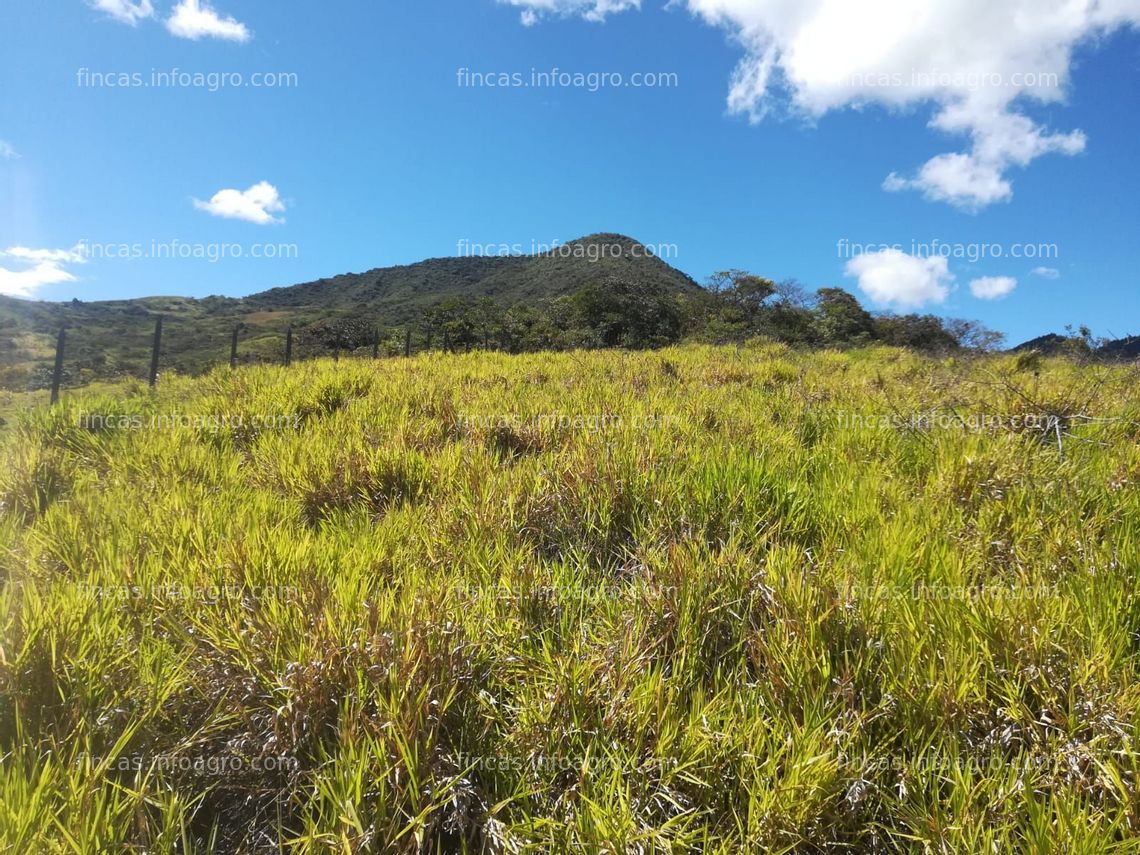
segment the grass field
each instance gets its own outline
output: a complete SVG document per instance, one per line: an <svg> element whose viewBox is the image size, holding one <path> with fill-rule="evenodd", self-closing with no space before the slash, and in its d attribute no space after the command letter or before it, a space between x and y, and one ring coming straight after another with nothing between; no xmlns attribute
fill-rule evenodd
<svg viewBox="0 0 1140 855"><path fill-rule="evenodd" d="M164 378L156 394L139 385L65 394L63 404L12 417L0 450L0 850L17 853L188 852L409 853L1140 852L1140 772L1135 729L1140 720L1140 415L1138 370L1000 356L939 361L889 349L803 354L759 343L739 349L686 347L652 353L478 354L219 370L201 379Z"/></svg>

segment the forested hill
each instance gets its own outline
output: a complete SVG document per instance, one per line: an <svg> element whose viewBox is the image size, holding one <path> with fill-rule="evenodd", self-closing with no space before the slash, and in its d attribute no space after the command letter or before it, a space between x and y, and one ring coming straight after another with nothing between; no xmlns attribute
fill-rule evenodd
<svg viewBox="0 0 1140 855"><path fill-rule="evenodd" d="M595 234L560 246L539 255L508 254L461 256L426 260L412 265L377 269L357 274L346 274L309 283L268 290L245 298L244 303L264 309L317 308L335 312L348 308L384 312L384 319L400 324L413 319L425 309L448 297L489 297L501 305L530 304L573 293L586 284L615 278L634 284L656 285L677 293L697 293L701 288L693 279L652 254L643 244L619 234Z"/></svg>

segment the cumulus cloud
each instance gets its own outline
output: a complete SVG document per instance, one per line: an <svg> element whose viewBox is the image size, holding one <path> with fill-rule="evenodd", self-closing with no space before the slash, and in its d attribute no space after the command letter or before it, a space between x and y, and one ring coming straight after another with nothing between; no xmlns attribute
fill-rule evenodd
<svg viewBox="0 0 1140 855"><path fill-rule="evenodd" d="M1013 196L1012 185L1004 176L1001 168L995 164L982 162L970 154L957 153L938 155L927 162L914 178L904 178L892 171L883 182L883 189L894 192L910 189L921 191L928 200L948 202L966 209L977 210L995 202L1008 201Z"/></svg>
<svg viewBox="0 0 1140 855"><path fill-rule="evenodd" d="M15 159L19 157L19 154L13 146L0 138L0 159Z"/></svg>
<svg viewBox="0 0 1140 855"><path fill-rule="evenodd" d="M138 0L134 2L130 0L88 0L90 6L123 23L133 26L137 25L138 21L152 17L154 13L154 8L150 0Z"/></svg>
<svg viewBox="0 0 1140 855"><path fill-rule="evenodd" d="M947 258L941 256L917 257L889 247L881 251L860 255L847 263L845 270L845 276L858 278L858 287L875 303L906 309L915 309L930 303L943 303L955 278L949 271Z"/></svg>
<svg viewBox="0 0 1140 855"><path fill-rule="evenodd" d="M578 15L590 21L602 21L610 14L640 9L641 0L499 0L499 2L522 9L521 16L522 23L527 26L535 25L543 16L551 15L564 17Z"/></svg>
<svg viewBox="0 0 1140 855"><path fill-rule="evenodd" d="M247 27L231 17L222 17L204 0L180 0L173 10L166 22L166 28L175 36L195 40L203 38L216 38L244 43L251 37Z"/></svg>
<svg viewBox="0 0 1140 855"><path fill-rule="evenodd" d="M1017 111L1021 99L1056 104L1064 99L1074 48L1083 41L1121 27L1140 25L1140 1L1128 0L863 0L685 0L688 9L708 23L728 28L747 53L735 72L728 98L729 107L759 121L775 103L787 102L794 110L814 118L836 109L874 104L903 109L928 102L936 106L931 128L971 137L970 151L937 155L909 177L892 174L883 185L889 190L916 189L931 198L974 210L1013 196L1007 172L1048 153L1077 154L1087 143L1081 131L1053 132Z"/></svg>
<svg viewBox="0 0 1140 855"><path fill-rule="evenodd" d="M74 281L76 277L66 269L65 265L85 263L86 258L81 245L68 250L34 249L18 246L0 250L0 294L25 298L32 297L42 286Z"/></svg>
<svg viewBox="0 0 1140 855"><path fill-rule="evenodd" d="M1048 105L1063 102L1077 45L1123 27L1140 25L1140 0L819 0L670 0L670 5L684 7L706 23L726 29L746 53L732 76L727 100L730 110L759 122L776 106L815 120L831 110L872 105L901 109L933 105L932 130L970 138L969 150L939 154L914 170L889 175L882 186L889 191L917 190L929 198L972 211L1012 198L1013 189L1007 173L1049 153L1073 155L1085 150L1086 138L1080 130L1053 132L1020 111L1027 101ZM639 6L632 0L500 0L523 8L532 18L546 13L579 13L596 19Z"/></svg>
<svg viewBox="0 0 1140 855"><path fill-rule="evenodd" d="M969 287L972 294L979 299L988 300L995 300L1006 296L1014 291L1018 284L1016 278L1002 276L1000 277L984 277L972 280Z"/></svg>
<svg viewBox="0 0 1140 855"><path fill-rule="evenodd" d="M1055 268L1041 266L1035 268L1031 271L1031 275L1042 278L1053 280L1059 279L1061 276L1061 272Z"/></svg>
<svg viewBox="0 0 1140 855"><path fill-rule="evenodd" d="M243 191L232 189L224 189L218 192L207 202L196 199L193 200L194 207L218 217L242 220L261 225L285 222L272 215L285 211L285 204L281 202L277 188L264 180Z"/></svg>

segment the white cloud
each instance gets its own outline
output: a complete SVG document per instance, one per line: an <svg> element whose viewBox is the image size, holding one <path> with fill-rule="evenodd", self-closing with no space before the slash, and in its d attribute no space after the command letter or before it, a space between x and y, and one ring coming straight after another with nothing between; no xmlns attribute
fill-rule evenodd
<svg viewBox="0 0 1140 855"><path fill-rule="evenodd" d="M154 13L154 8L150 0L138 0L134 2L130 0L88 0L90 6L123 23L133 26L137 25L138 21L152 17Z"/></svg>
<svg viewBox="0 0 1140 855"><path fill-rule="evenodd" d="M180 0L166 22L166 28L175 36L195 40L205 37L215 38L243 43L251 38L248 27L231 17L222 17L204 0Z"/></svg>
<svg viewBox="0 0 1140 855"><path fill-rule="evenodd" d="M969 154L959 153L938 155L927 162L913 179L901 179L893 172L882 185L888 190L920 189L928 199L949 202L967 210L977 210L993 203L1007 201L1013 197L1012 185L1003 175L1010 166L1025 166L1041 155L1053 152L1074 155L1084 150L1087 141L1081 130L1065 134L1047 134L1025 117L1007 113L991 118L965 116L944 109L932 122L932 126L953 131L971 132L974 140L973 150Z"/></svg>
<svg viewBox="0 0 1140 855"><path fill-rule="evenodd" d="M521 21L526 26L534 26L543 16L551 15L564 17L578 15L590 21L601 22L608 15L627 11L640 9L641 0L499 0L499 2L515 7L522 8Z"/></svg>
<svg viewBox="0 0 1140 855"><path fill-rule="evenodd" d="M11 247L5 250L0 250L0 257L6 257L25 262L44 263L85 263L86 259L85 247L82 243L68 250L33 249L20 246Z"/></svg>
<svg viewBox="0 0 1140 855"><path fill-rule="evenodd" d="M925 197L934 201L944 201L969 210L976 210L996 202L1008 201L1013 195L1012 187L997 165L980 161L971 154L956 153L939 155L927 162L913 179L902 178L892 171L883 182L883 189L892 192L913 189L922 191Z"/></svg>
<svg viewBox="0 0 1140 855"><path fill-rule="evenodd" d="M1061 272L1055 268L1041 266L1033 269L1030 275L1052 280L1058 280L1061 276Z"/></svg>
<svg viewBox="0 0 1140 855"><path fill-rule="evenodd" d="M15 159L19 157L19 154L13 146L4 140L0 140L0 159Z"/></svg>
<svg viewBox="0 0 1140 855"><path fill-rule="evenodd" d="M975 297L985 300L992 300L1002 298L1013 292L1018 284L1014 277L984 277L973 280L969 286L971 292Z"/></svg>
<svg viewBox="0 0 1140 855"><path fill-rule="evenodd" d="M897 249L889 248L881 251L860 255L847 263L845 270L846 277L857 277L860 290L876 303L907 309L916 309L928 303L943 303L955 278L949 271L947 258L941 256L921 257L912 256Z"/></svg>
<svg viewBox="0 0 1140 855"><path fill-rule="evenodd" d="M196 199L192 201L195 208L219 217L243 220L261 225L285 222L272 215L285 211L285 205L281 202L277 189L265 180L243 191L232 189L224 189L218 192L207 202Z"/></svg>
<svg viewBox="0 0 1140 855"><path fill-rule="evenodd" d="M882 185L889 191L916 189L929 198L973 211L1013 197L1008 171L1050 153L1073 155L1085 149L1086 139L1082 131L1053 132L1018 111L1022 102L1033 101L1048 105L1063 102L1076 46L1122 27L1140 25L1140 0L793 0L670 0L669 5L683 6L706 23L727 29L746 53L733 75L727 100L730 110L759 122L777 105L814 120L832 110L873 105L903 109L929 104L934 107L931 129L970 137L969 150L939 154L909 175L890 174ZM500 0L524 8L525 23L545 14L579 14L599 19L610 13L640 8L636 0Z"/></svg>
<svg viewBox="0 0 1140 855"><path fill-rule="evenodd" d="M32 297L42 286L75 281L76 277L63 266L67 264L82 264L87 260L80 244L69 250L32 249L18 246L0 250L0 259L12 259L16 267L0 266L0 294L25 298Z"/></svg>

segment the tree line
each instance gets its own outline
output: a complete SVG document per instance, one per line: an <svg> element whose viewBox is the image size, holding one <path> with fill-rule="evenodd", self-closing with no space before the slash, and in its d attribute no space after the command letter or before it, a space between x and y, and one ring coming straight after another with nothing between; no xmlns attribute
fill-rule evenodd
<svg viewBox="0 0 1140 855"><path fill-rule="evenodd" d="M501 305L489 297L447 297L428 307L412 325L415 348L458 350L493 349L514 353L553 350L611 348L650 349L688 341L726 345L760 337L804 347L858 346L878 343L907 347L929 352L946 352L960 349L989 350L1000 347L1005 337L974 321L941 318L931 315L868 312L851 293L833 286L810 292L794 281L776 282L744 271L728 270L715 273L701 291L680 293L661 285L610 278L588 284L570 294L533 304ZM310 352L359 349L372 346L376 331L361 319L319 321L305 331ZM406 346L404 326L382 335L385 352L398 353Z"/></svg>

